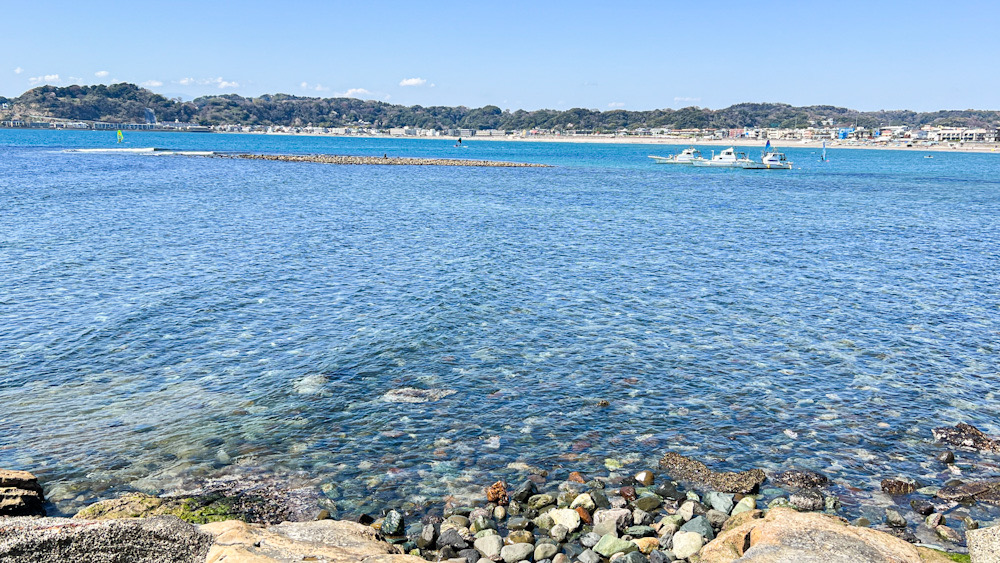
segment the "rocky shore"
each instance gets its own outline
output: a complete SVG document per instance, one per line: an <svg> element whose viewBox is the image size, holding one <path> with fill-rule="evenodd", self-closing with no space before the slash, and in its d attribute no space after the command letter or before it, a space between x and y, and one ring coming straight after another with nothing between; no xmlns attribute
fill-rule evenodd
<svg viewBox="0 0 1000 563"><path fill-rule="evenodd" d="M615 466L592 475L558 469L529 471L522 482L484 484L480 501L465 506L448 499L420 514L387 506L377 514L361 514L355 522L330 520L320 492L308 488L285 490L266 479L226 478L209 481L197 489L167 496L132 494L93 503L71 518L46 518L41 486L29 472L0 470L0 561L323 561L493 563L620 563L811 562L891 562L1000 561L1000 527L986 527L968 515L974 503L1000 504L1000 479L925 486L908 477L882 479L881 492L897 501L877 523L860 517L851 523L838 514L842 505L826 475L794 467L771 475L757 468L723 473L675 452L665 452L656 467L625 474ZM996 442L972 426L934 429L936 438L959 449L984 453L995 452ZM932 462L948 466L955 463L955 452L945 451Z"/></svg>
<svg viewBox="0 0 1000 563"><path fill-rule="evenodd" d="M228 158L293 162L305 162L347 165L395 165L418 166L454 166L477 167L514 167L521 168L526 167L533 168L550 166L541 164L498 161L430 158L398 157L373 157L329 155L318 154L308 155L254 154L215 154L220 158Z"/></svg>

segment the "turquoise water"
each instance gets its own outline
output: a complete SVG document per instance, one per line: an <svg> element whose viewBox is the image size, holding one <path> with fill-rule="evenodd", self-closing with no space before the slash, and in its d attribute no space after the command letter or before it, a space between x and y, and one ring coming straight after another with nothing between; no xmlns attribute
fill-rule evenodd
<svg viewBox="0 0 1000 563"><path fill-rule="evenodd" d="M134 133L126 146L200 150L477 158L553 164L544 169L340 166L168 156L66 153L65 148L114 147L114 133L0 131L0 465L38 473L58 511L72 512L86 499L128 490L169 491L185 479L209 476L238 465L307 472L325 489L343 515L387 503L477 498L498 477L515 479L530 468L607 474L606 458L622 461L628 470L652 467L665 450L681 451L720 469L803 467L821 471L865 502L878 503L878 479L899 474L942 484L931 427L963 421L1000 435L997 343L1000 324L1000 155L828 150L831 162L819 163L819 149L788 148L794 171L709 170L655 165L645 156L677 150L652 146L471 141L460 150L451 141ZM404 387L437 392L438 401L407 403L385 394ZM997 471L995 460L964 454L966 477Z"/></svg>

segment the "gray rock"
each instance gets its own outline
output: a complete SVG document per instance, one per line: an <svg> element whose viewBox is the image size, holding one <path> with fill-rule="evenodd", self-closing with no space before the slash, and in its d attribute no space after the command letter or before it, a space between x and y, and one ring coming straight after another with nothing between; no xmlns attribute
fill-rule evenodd
<svg viewBox="0 0 1000 563"><path fill-rule="evenodd" d="M686 559L698 553L704 544L704 538L701 534L694 532L679 531L673 535L672 551L674 556L679 559Z"/></svg>
<svg viewBox="0 0 1000 563"><path fill-rule="evenodd" d="M552 559L552 563L571 563L570 557L563 553L557 553Z"/></svg>
<svg viewBox="0 0 1000 563"><path fill-rule="evenodd" d="M886 509L885 523L889 526L895 528L905 528L907 525L905 518L898 512L892 509Z"/></svg>
<svg viewBox="0 0 1000 563"><path fill-rule="evenodd" d="M705 515L714 529L721 529L725 522L728 520L729 516L724 512L714 509L710 509Z"/></svg>
<svg viewBox="0 0 1000 563"><path fill-rule="evenodd" d="M704 503L711 508L724 513L727 515L734 509L734 495L729 493L709 492L704 497Z"/></svg>
<svg viewBox="0 0 1000 563"><path fill-rule="evenodd" d="M934 529L938 536L947 541L955 543L962 543L962 535L957 531L944 525L937 525Z"/></svg>
<svg viewBox="0 0 1000 563"><path fill-rule="evenodd" d="M638 551L633 551L616 560L617 563L649 563L648 559L645 555Z"/></svg>
<svg viewBox="0 0 1000 563"><path fill-rule="evenodd" d="M670 563L673 559L673 554L662 551L654 551L649 554L648 559L649 563Z"/></svg>
<svg viewBox="0 0 1000 563"><path fill-rule="evenodd" d="M821 493L815 489L808 489L799 491L790 495L788 502L798 510L803 511L812 511L823 510L825 507L824 499Z"/></svg>
<svg viewBox="0 0 1000 563"><path fill-rule="evenodd" d="M594 527L594 532L605 535L611 532L605 531L603 534L600 530L613 530L615 534L633 524L632 517L632 512L623 508L621 509L609 509L596 511L593 515Z"/></svg>
<svg viewBox="0 0 1000 563"><path fill-rule="evenodd" d="M549 533L550 537L557 542L561 543L565 541L569 533L567 527L562 524L556 524L550 529Z"/></svg>
<svg viewBox="0 0 1000 563"><path fill-rule="evenodd" d="M944 451L937 455L936 458L939 462L947 464L951 464L955 462L955 457L953 452L949 451Z"/></svg>
<svg viewBox="0 0 1000 563"><path fill-rule="evenodd" d="M633 512L633 525L645 526L652 523L653 519L651 514L643 510L637 508Z"/></svg>
<svg viewBox="0 0 1000 563"><path fill-rule="evenodd" d="M587 548L591 548L599 542L602 536L593 532L589 532L582 535L579 539L580 544Z"/></svg>
<svg viewBox="0 0 1000 563"><path fill-rule="evenodd" d="M497 529L496 523L491 519L484 516L476 516L470 525L470 531L474 534L487 529Z"/></svg>
<svg viewBox="0 0 1000 563"><path fill-rule="evenodd" d="M507 528L510 530L518 530L529 529L533 527L533 523L529 519L521 517L511 518L507 523Z"/></svg>
<svg viewBox="0 0 1000 563"><path fill-rule="evenodd" d="M519 502L523 503L527 502L530 497L536 495L538 491L534 482L530 480L526 480L519 486L515 489L511 496L511 498Z"/></svg>
<svg viewBox="0 0 1000 563"><path fill-rule="evenodd" d="M158 516L144 519L90 521L77 519L18 517L3 519L3 533L0 537L0 561L30 561L38 563L76 561L103 561L203 563L214 540L213 536L199 531L196 527L172 516Z"/></svg>
<svg viewBox="0 0 1000 563"><path fill-rule="evenodd" d="M457 551L468 548L469 546L468 542L461 536L456 528L448 528L441 531L437 541L439 547L448 546L453 548Z"/></svg>
<svg viewBox="0 0 1000 563"><path fill-rule="evenodd" d="M693 532L698 533L704 537L708 541L712 540L715 536L713 528L709 520L704 516L698 516L682 525L679 531Z"/></svg>
<svg viewBox="0 0 1000 563"><path fill-rule="evenodd" d="M500 552L504 545L503 539L496 535L492 535L477 539L474 544L475 549L484 557L493 560L498 560L500 556Z"/></svg>
<svg viewBox="0 0 1000 563"><path fill-rule="evenodd" d="M556 499L554 496L547 494L539 494L531 496L528 500L527 503L530 508L538 510L546 506L556 504Z"/></svg>
<svg viewBox="0 0 1000 563"><path fill-rule="evenodd" d="M500 556L505 563L517 563L523 560L531 560L535 548L534 544L520 543L505 546L501 549Z"/></svg>
<svg viewBox="0 0 1000 563"><path fill-rule="evenodd" d="M473 549L467 549L461 550L458 554L460 558L464 559L466 563L476 563L482 559L481 554L477 550Z"/></svg>
<svg viewBox="0 0 1000 563"><path fill-rule="evenodd" d="M658 485L654 490L654 493L664 499L669 499L677 501L685 498L685 495L679 491L674 483L669 482Z"/></svg>
<svg viewBox="0 0 1000 563"><path fill-rule="evenodd" d="M911 478L901 477L902 478L886 479L881 480L880 485L883 491L891 495L904 495L912 493L921 487L921 485Z"/></svg>
<svg viewBox="0 0 1000 563"><path fill-rule="evenodd" d="M925 516L925 521L928 526L932 528L936 528L937 526L945 524L945 520L942 514L938 513L932 513Z"/></svg>
<svg viewBox="0 0 1000 563"><path fill-rule="evenodd" d="M590 549L585 549L577 558L580 563L600 563L601 559L601 556L597 554L597 553Z"/></svg>
<svg viewBox="0 0 1000 563"><path fill-rule="evenodd" d="M581 523L580 515L573 509L558 509L552 510L547 513L557 525L562 524L567 530L567 532L572 532L579 528Z"/></svg>
<svg viewBox="0 0 1000 563"><path fill-rule="evenodd" d="M610 501L607 495L603 489L597 488L592 488L589 493L597 508L605 509L610 508Z"/></svg>
<svg viewBox="0 0 1000 563"><path fill-rule="evenodd" d="M697 516L704 515L707 511L706 507L699 502L691 500L688 500L683 503L678 510L677 514L679 514L686 522Z"/></svg>
<svg viewBox="0 0 1000 563"><path fill-rule="evenodd" d="M539 544L535 546L534 557L535 561L540 561L546 559L550 559L556 555L559 551L559 547L557 545L549 544Z"/></svg>
<svg viewBox="0 0 1000 563"><path fill-rule="evenodd" d="M435 545L435 541L437 537L437 530L433 524L424 524L419 537L415 540L419 549L431 549Z"/></svg>

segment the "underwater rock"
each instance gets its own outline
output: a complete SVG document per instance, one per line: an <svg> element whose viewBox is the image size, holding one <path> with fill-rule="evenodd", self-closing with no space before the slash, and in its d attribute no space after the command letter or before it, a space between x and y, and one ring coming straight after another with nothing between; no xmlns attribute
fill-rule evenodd
<svg viewBox="0 0 1000 563"><path fill-rule="evenodd" d="M944 427L934 428L932 431L934 438L938 440L954 446L984 452L1000 452L1000 441L991 439L983 432L971 425L964 423L960 423L953 427Z"/></svg>
<svg viewBox="0 0 1000 563"><path fill-rule="evenodd" d="M659 460L659 467L664 470L673 478L685 481L690 481L705 485L716 491L731 493L742 493L746 494L756 492L760 485L766 477L763 471L757 468L741 472L715 472L702 463L673 452L668 452Z"/></svg>
<svg viewBox="0 0 1000 563"><path fill-rule="evenodd" d="M389 390L382 397L383 401L395 403L422 403L436 401L456 393L456 390L444 389L419 389L408 387Z"/></svg>

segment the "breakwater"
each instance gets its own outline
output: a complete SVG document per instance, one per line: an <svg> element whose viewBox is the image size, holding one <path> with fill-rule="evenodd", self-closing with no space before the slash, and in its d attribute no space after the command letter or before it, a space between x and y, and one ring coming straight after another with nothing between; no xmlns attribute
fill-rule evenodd
<svg viewBox="0 0 1000 563"><path fill-rule="evenodd" d="M256 160L266 160L290 162L306 162L347 165L394 165L417 166L455 166L478 167L550 167L543 164L497 161L435 158L350 156L317 154L309 155L251 154L215 155L224 158L232 158Z"/></svg>

